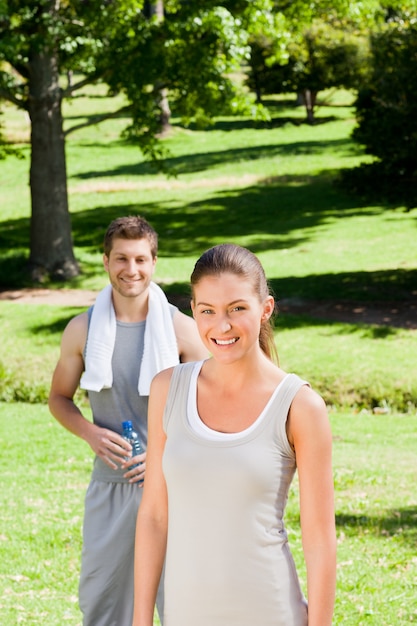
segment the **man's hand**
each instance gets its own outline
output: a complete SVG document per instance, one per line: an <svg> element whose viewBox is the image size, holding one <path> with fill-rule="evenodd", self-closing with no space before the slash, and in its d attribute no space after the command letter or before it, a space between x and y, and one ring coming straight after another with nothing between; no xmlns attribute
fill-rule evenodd
<svg viewBox="0 0 417 626"><path fill-rule="evenodd" d="M127 456L130 457L132 449L130 444L119 434L111 430L94 425L93 424L87 440L94 453L106 463L111 469L116 469L124 464ZM129 463L132 460L129 457Z"/></svg>
<svg viewBox="0 0 417 626"><path fill-rule="evenodd" d="M146 463L145 464L146 456L146 452L141 454L133 457L126 460L122 463L122 468L127 470L123 477L127 478L132 483L139 483L139 487L143 487L143 483L145 475Z"/></svg>

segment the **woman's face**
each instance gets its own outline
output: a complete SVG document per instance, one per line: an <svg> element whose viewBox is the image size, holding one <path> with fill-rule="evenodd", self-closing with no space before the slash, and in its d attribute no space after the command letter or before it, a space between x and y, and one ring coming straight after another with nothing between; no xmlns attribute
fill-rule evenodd
<svg viewBox="0 0 417 626"><path fill-rule="evenodd" d="M259 335L261 323L270 317L273 311L273 298L269 295L265 301L261 302L250 281L246 278L232 273L225 272L218 275L203 277L193 289L194 295L192 306L193 313L201 337L206 346L215 359L223 361L233 361L243 357L254 349L259 349Z"/></svg>

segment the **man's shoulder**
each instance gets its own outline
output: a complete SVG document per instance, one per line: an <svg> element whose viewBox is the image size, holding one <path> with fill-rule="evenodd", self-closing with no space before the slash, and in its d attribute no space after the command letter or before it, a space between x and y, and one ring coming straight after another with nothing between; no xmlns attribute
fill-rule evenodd
<svg viewBox="0 0 417 626"><path fill-rule="evenodd" d="M89 311L85 311L75 316L68 322L65 332L74 336L81 334L85 336L88 330L89 320Z"/></svg>

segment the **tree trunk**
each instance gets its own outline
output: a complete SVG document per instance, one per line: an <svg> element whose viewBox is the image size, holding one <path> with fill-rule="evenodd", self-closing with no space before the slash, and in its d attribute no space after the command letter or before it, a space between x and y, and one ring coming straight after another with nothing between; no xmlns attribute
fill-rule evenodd
<svg viewBox="0 0 417 626"><path fill-rule="evenodd" d="M58 68L57 59L52 51L35 52L30 59L29 97L28 107L31 123L31 150L30 183L32 207L30 242L30 257L29 261L31 274L34 280L41 281L48 277L65 280L78 275L80 271L73 252L70 215L68 205L65 148L65 143L61 105L62 95L58 80Z"/></svg>
<svg viewBox="0 0 417 626"><path fill-rule="evenodd" d="M157 83L154 86L155 99L160 112L159 121L160 127L160 131L159 135L162 136L166 135L169 131L171 127L170 123L171 113L168 98L168 90ZM164 0L149 0L147 9L150 17L156 16L160 23L164 20Z"/></svg>
<svg viewBox="0 0 417 626"><path fill-rule="evenodd" d="M315 121L314 111L316 103L317 96L317 92L307 89L302 90L302 94L306 110L308 124L314 125Z"/></svg>

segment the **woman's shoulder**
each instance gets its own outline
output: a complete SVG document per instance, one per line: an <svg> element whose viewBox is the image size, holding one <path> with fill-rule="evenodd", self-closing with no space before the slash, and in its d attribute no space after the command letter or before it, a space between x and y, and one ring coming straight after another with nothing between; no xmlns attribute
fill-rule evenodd
<svg viewBox="0 0 417 626"><path fill-rule="evenodd" d="M186 363L181 363L172 367L163 370L156 374L152 382L152 387L157 388L161 390L165 388L168 389L171 382L173 378L176 379L184 375L185 371L190 374L196 366L198 362L188 362Z"/></svg>
<svg viewBox="0 0 417 626"><path fill-rule="evenodd" d="M170 383L175 366L163 370L156 374L151 383L151 388L156 388L161 389L165 386L168 387Z"/></svg>
<svg viewBox="0 0 417 626"><path fill-rule="evenodd" d="M324 400L321 395L307 384L305 384L300 387L295 396L291 405L288 418L288 424L290 440L293 440L303 436L307 438L311 437L316 438L322 428L328 429L329 423L329 419L326 405Z"/></svg>

